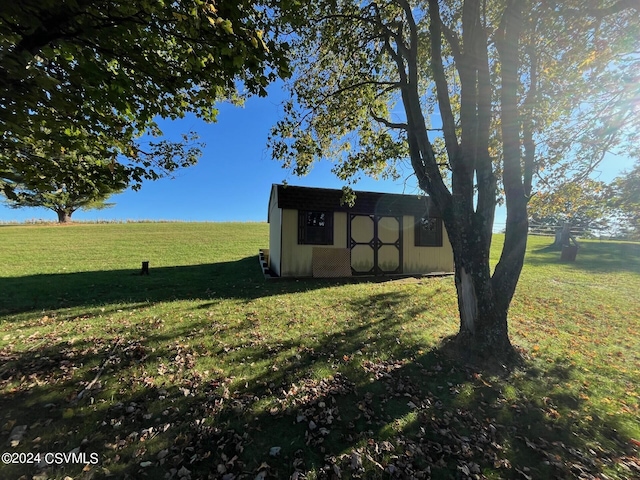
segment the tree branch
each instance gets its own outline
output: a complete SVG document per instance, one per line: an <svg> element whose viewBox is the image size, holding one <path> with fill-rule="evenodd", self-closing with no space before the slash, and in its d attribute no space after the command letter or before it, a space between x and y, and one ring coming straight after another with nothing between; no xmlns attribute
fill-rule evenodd
<svg viewBox="0 0 640 480"><path fill-rule="evenodd" d="M316 105L320 105L324 103L327 99L358 88L368 85L377 85L381 86L385 85L389 88L384 90L396 88L400 88L401 84L398 82L394 82L380 81L371 80L359 82L345 86L324 95L321 99Z"/></svg>
<svg viewBox="0 0 640 480"><path fill-rule="evenodd" d="M518 103L518 92L519 80L518 71L520 62L518 48L519 40L522 27L521 8L518 4L518 0L511 0L504 12L500 25L500 34L496 39L496 44L500 57L502 82L500 96L500 103L502 115L501 121L503 150L503 175L505 192L507 199L523 194L520 160L520 145Z"/></svg>
<svg viewBox="0 0 640 480"><path fill-rule="evenodd" d="M459 152L459 146L456 131L456 125L451 106L448 90L448 85L442 60L442 34L441 29L442 23L440 15L438 0L429 0L429 4L431 43L431 65L436 86L436 91L439 109L443 125L443 130L446 148L449 159L452 165L456 164Z"/></svg>
<svg viewBox="0 0 640 480"><path fill-rule="evenodd" d="M530 83L529 90L524 101L523 137L524 155L524 187L526 196L530 197L532 189L532 182L535 166L535 144L533 138L533 126L532 122L537 96L538 70L538 60L537 53L532 46L528 46L526 50L530 62L529 71Z"/></svg>
<svg viewBox="0 0 640 480"><path fill-rule="evenodd" d="M400 85L407 85L409 81L404 60L401 54L395 51L391 45L387 37L384 41L384 49L390 56L395 63L396 63L398 74L400 78Z"/></svg>
<svg viewBox="0 0 640 480"><path fill-rule="evenodd" d="M477 71L478 93L478 102L477 111L478 145L475 164L478 187L478 198L476 212L481 217L480 221L485 223L480 229L484 233L486 242L490 246L497 198L497 183L493 166L493 160L489 153L490 134L492 123L492 94L488 50L488 39L485 26L486 18L486 2L483 1L482 14L484 20L476 31L475 48L475 55Z"/></svg>
<svg viewBox="0 0 640 480"><path fill-rule="evenodd" d="M407 123L395 123L381 117L375 114L370 107L369 112L373 119L389 128L394 129L401 129L406 131L409 127Z"/></svg>
<svg viewBox="0 0 640 480"><path fill-rule="evenodd" d="M640 13L640 0L620 0L606 8L586 8L578 10L579 9L567 9L566 11L571 14L579 17L590 16L598 19L602 19L608 16L632 9Z"/></svg>
<svg viewBox="0 0 640 480"><path fill-rule="evenodd" d="M404 11L407 22L409 26L409 30L410 34L409 39L409 47L404 46L403 38L396 38L396 44L400 40L399 47L407 50L403 52L406 58L417 58L418 39L417 28L412 12L411 7L407 0L398 0L398 3ZM417 85L418 81L418 75L417 68L412 68L411 66L415 62L409 62L409 81ZM401 35L399 30L398 35Z"/></svg>
<svg viewBox="0 0 640 480"><path fill-rule="evenodd" d="M462 51L459 39L457 35L450 27L440 20L440 26L444 35L448 42L452 50L453 55L455 60L458 61L462 55Z"/></svg>
<svg viewBox="0 0 640 480"><path fill-rule="evenodd" d="M501 255L492 278L492 285L494 292L513 292L523 265L528 225L527 210L527 199L525 195L521 170L520 133L518 103L518 89L520 84L519 69L519 45L523 27L522 11L523 3L519 0L509 0L503 13L496 41L500 62L502 81L500 95L503 158L503 181L505 192L507 212L505 239ZM504 302L505 298L497 296L495 301Z"/></svg>

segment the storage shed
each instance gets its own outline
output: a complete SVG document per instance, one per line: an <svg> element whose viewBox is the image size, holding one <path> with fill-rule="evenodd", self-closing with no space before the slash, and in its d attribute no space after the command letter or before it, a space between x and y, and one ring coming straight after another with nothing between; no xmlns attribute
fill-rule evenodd
<svg viewBox="0 0 640 480"><path fill-rule="evenodd" d="M391 194L355 191L356 198L354 206L341 205L343 190L304 187L273 184L270 193L268 217L270 228L270 244L266 261L272 275L282 277L338 277L354 275L406 275L453 272L453 253L440 215L428 196Z"/></svg>

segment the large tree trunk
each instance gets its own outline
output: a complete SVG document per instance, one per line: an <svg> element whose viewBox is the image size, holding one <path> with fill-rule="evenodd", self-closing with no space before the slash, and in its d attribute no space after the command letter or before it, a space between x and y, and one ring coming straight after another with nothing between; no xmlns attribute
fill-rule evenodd
<svg viewBox="0 0 640 480"><path fill-rule="evenodd" d="M462 50L458 41L451 43L460 79L460 124L456 123L448 97L449 93L442 57L442 38L448 34L443 31L438 0L429 0L432 68L436 85L449 165L452 172L450 192L443 183L433 148L429 141L418 92L417 43L415 24L410 23L412 49L406 55L406 64L397 60L401 81L407 84L402 90L403 105L407 114L407 137L412 165L420 185L431 197L442 214L453 249L460 321L460 328L457 339L463 353L476 357L501 360L514 356L514 350L509 340L507 315L523 265L527 238L527 191L522 179L520 145L520 118L518 112L518 43L522 25L520 14L521 4L516 0L509 0L501 25L502 37L499 49L502 58L501 119L503 150L503 180L507 209L507 226L501 258L492 277L489 259L496 202L496 182L489 145L491 122L491 85L486 32L482 25L482 1L465 1L462 14L463 34ZM412 23L413 17L408 2L403 2L407 17Z"/></svg>
<svg viewBox="0 0 640 480"><path fill-rule="evenodd" d="M66 210L56 210L56 212L58 216L58 222L61 223L70 223L71 221L71 216L73 212L70 212Z"/></svg>
<svg viewBox="0 0 640 480"><path fill-rule="evenodd" d="M508 336L507 314L523 267L528 229L527 203L528 187L522 176L520 141L520 118L518 112L518 43L522 27L520 2L513 0L507 4L501 24L501 34L496 41L502 62L502 82L500 94L502 139L503 145L503 184L505 191L507 214L505 241L500 258L492 277L489 264L489 255L492 221L488 221L496 205L489 202L491 185L478 177L478 210L474 213L469 205L463 205L451 212L449 233L454 252L456 282L460 319L460 331L458 337L471 354L492 358L508 358L515 354ZM454 170L453 179L454 203L473 198L472 178L466 180ZM463 158L470 158L485 150L486 143L478 144L473 134L470 138L469 145L465 148L463 124ZM470 19L479 19L479 13L469 10ZM470 2L478 12L480 7L479 2ZM486 206L482 208L481 198L484 193ZM462 194L456 195L456 180L461 186L457 188ZM467 116L473 128L472 112ZM472 101L477 92L472 91L469 97ZM461 216L455 210L465 212ZM474 83L473 77L466 82ZM461 118L466 120L462 111Z"/></svg>
<svg viewBox="0 0 640 480"><path fill-rule="evenodd" d="M488 282L484 284L481 276L473 272L467 272L464 267L456 268L456 286L458 293L458 303L460 318L460 327L458 338L463 346L474 356L482 358L507 358L513 355L513 348L509 339L507 322L508 306L497 298L494 291L490 287Z"/></svg>
<svg viewBox="0 0 640 480"><path fill-rule="evenodd" d="M508 335L507 320L508 304L496 297L496 293L491 285L491 281L483 270L474 269L470 264L474 264L473 257L477 252L467 251L462 253L465 259L455 263L455 279L458 297L458 305L460 317L460 324L459 337L466 343L471 343L474 349L481 353L485 352L489 355L499 357L511 354L511 345Z"/></svg>
<svg viewBox="0 0 640 480"><path fill-rule="evenodd" d="M513 297L524 259L524 248L520 251L514 251L510 254L511 262L503 263L498 277L492 277L489 262L490 236L479 235L478 229L460 229L459 224L450 226L448 232L454 252L455 270L455 281L457 292L460 321L459 333L456 340L465 353L477 359L491 358L506 359L514 356L514 350L509 338L507 317L510 304ZM521 246L527 245L525 236Z"/></svg>

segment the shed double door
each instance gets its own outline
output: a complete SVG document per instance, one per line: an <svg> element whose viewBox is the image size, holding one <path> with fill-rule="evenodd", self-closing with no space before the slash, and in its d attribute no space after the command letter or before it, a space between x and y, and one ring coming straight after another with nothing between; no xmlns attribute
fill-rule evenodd
<svg viewBox="0 0 640 480"><path fill-rule="evenodd" d="M350 214L348 228L349 247L351 252L351 268L354 275L378 275L402 273L402 216L365 215L359 214Z"/></svg>

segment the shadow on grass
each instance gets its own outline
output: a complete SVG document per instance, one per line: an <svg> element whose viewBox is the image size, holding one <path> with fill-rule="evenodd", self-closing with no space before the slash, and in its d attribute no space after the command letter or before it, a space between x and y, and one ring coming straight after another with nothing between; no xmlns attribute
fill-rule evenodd
<svg viewBox="0 0 640 480"><path fill-rule="evenodd" d="M38 310L85 306L90 307L122 303L149 303L182 299L219 297L228 298L252 298L258 292L252 292L262 283L256 258L247 257L237 261L212 264L154 268L151 264L150 275L140 275L139 271L127 270L113 270L52 274L33 275L18 277L0 278L0 313L15 313Z"/></svg>
<svg viewBox="0 0 640 480"><path fill-rule="evenodd" d="M575 262L565 263L568 267L597 273L604 273L622 271L640 272L640 243L605 241L607 242L587 241L582 241ZM541 266L553 263L560 263L561 252L554 247L548 246L530 251L527 256L527 265L536 266Z"/></svg>
<svg viewBox="0 0 640 480"><path fill-rule="evenodd" d="M150 268L150 275L140 275L138 270L112 270L53 274L31 275L20 277L0 278L0 315L46 310L55 310L60 308L110 306L116 304L113 308L122 309L118 304L134 303L139 305L167 301L197 299L201 300L234 299L249 300L278 294L312 290L332 285L365 281L386 281L382 278L378 279L310 280L287 280L271 282L264 280L256 257L252 256L233 261L196 265Z"/></svg>
<svg viewBox="0 0 640 480"><path fill-rule="evenodd" d="M0 386L5 393L0 399L3 421L30 425L26 436L16 451L69 451L73 449L100 454L99 466L69 465L48 467L53 478L144 478L362 478L585 478L635 462L625 430L613 417L588 415L584 401L562 387L576 375L569 363L559 358L555 363L533 362L492 375L450 358L445 347L420 351L423 343L402 337L404 315L416 316L428 312L429 302L397 312L407 301L402 293L384 293L349 303L355 318L341 329L323 336L309 335L302 323L294 327L299 334L287 339L243 341L233 332L224 332L225 341L210 349L201 345L202 335L212 335L209 322L201 320L169 330L149 327L118 339L83 339L74 343L53 341L37 351L1 352ZM226 377L221 370L204 372L197 362L206 357L233 365L253 360L268 361L269 367L249 367L244 378ZM34 466L0 466L1 478L16 478L38 472ZM101 371L99 378L80 400L78 396ZM627 479L639 473L628 470Z"/></svg>
<svg viewBox="0 0 640 480"><path fill-rule="evenodd" d="M313 290L333 285L363 282L383 282L393 280L395 277L358 277L343 279L311 279L266 281L263 277L256 257L252 256L234 261L195 265L150 268L150 275L140 275L138 270L113 270L35 275L0 278L0 315L14 314L63 308L107 306L111 309L138 308L151 303L179 300L200 300L237 299L249 301L258 298L281 294ZM200 308L207 308L208 304L204 303ZM124 307L120 304L135 304Z"/></svg>

